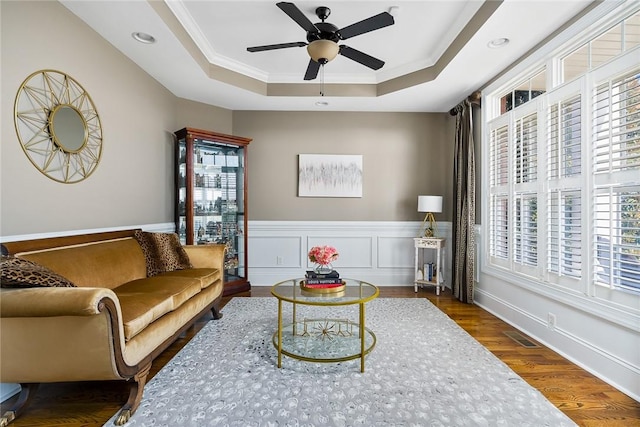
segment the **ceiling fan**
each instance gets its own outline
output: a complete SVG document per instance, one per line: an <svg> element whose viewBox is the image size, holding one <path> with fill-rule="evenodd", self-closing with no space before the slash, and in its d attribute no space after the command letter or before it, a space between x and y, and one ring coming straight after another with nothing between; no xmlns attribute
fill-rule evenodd
<svg viewBox="0 0 640 427"><path fill-rule="evenodd" d="M333 59L339 54L368 67L375 70L381 69L385 62L346 45L338 45L339 41L343 40L395 24L393 16L386 11L379 14L339 29L334 25L325 21L331 13L330 9L324 6L318 7L315 12L321 22L313 24L295 4L288 2L278 2L277 6L307 32L307 42L302 41L251 47L246 48L250 52L256 52L286 48L307 46L308 53L311 57L303 80L312 80L317 77L319 69Z"/></svg>

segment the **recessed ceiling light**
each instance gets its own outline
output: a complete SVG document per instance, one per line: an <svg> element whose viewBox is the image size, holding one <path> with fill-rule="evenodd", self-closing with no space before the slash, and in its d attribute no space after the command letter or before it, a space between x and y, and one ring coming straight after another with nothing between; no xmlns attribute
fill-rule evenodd
<svg viewBox="0 0 640 427"><path fill-rule="evenodd" d="M500 48L505 46L511 41L507 38L497 38L493 40L492 40L488 43L488 47L491 48Z"/></svg>
<svg viewBox="0 0 640 427"><path fill-rule="evenodd" d="M132 32L132 37L136 40L142 43L148 44L152 44L156 42L156 40L152 35L142 32L134 32L133 34Z"/></svg>
<svg viewBox="0 0 640 427"><path fill-rule="evenodd" d="M316 106L321 107L325 107L329 105L329 103L325 101L317 101L315 104Z"/></svg>

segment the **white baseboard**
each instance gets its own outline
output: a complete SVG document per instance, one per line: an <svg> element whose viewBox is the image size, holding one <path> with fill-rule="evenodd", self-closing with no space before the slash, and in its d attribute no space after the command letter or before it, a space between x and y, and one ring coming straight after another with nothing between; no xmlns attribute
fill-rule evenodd
<svg viewBox="0 0 640 427"><path fill-rule="evenodd" d="M638 384L633 380L640 378L640 370L622 356L616 354L593 343L588 330L580 334L557 325L550 331L547 318L542 318L498 296L480 289L476 289L474 303L488 312L521 331L568 360L629 396L635 400L640 401L640 394L638 390ZM604 329L595 333L605 333ZM613 335L615 331L608 332Z"/></svg>

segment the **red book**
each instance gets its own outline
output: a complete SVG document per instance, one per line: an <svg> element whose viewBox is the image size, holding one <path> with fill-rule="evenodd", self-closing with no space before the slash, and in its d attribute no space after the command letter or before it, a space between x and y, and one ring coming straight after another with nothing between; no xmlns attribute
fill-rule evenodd
<svg viewBox="0 0 640 427"><path fill-rule="evenodd" d="M316 289L325 288L333 288L342 286L342 283L323 283L313 284L305 283L305 287L310 288L318 288Z"/></svg>

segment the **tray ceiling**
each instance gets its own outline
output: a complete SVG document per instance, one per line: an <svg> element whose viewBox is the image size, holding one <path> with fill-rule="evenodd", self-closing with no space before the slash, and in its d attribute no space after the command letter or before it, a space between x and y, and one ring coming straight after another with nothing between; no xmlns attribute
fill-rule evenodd
<svg viewBox="0 0 640 427"><path fill-rule="evenodd" d="M588 0L422 1L296 1L296 6L314 23L319 21L314 11L319 6L328 6L332 13L326 20L340 28L385 11L394 14L395 24L348 40L349 46L385 61L384 67L375 71L340 55L324 67L317 79L307 82L303 80L309 57L305 47L250 53L245 49L250 46L305 41L305 31L277 7L275 1L212 1L190 0L116 1L60 0L66 7L178 97L236 110L274 110L391 111L444 112L479 88L590 4ZM152 44L139 43L131 36L136 31L152 35L157 41ZM499 49L489 48L488 43L497 38L509 38L509 44ZM325 96L319 96L323 83Z"/></svg>

